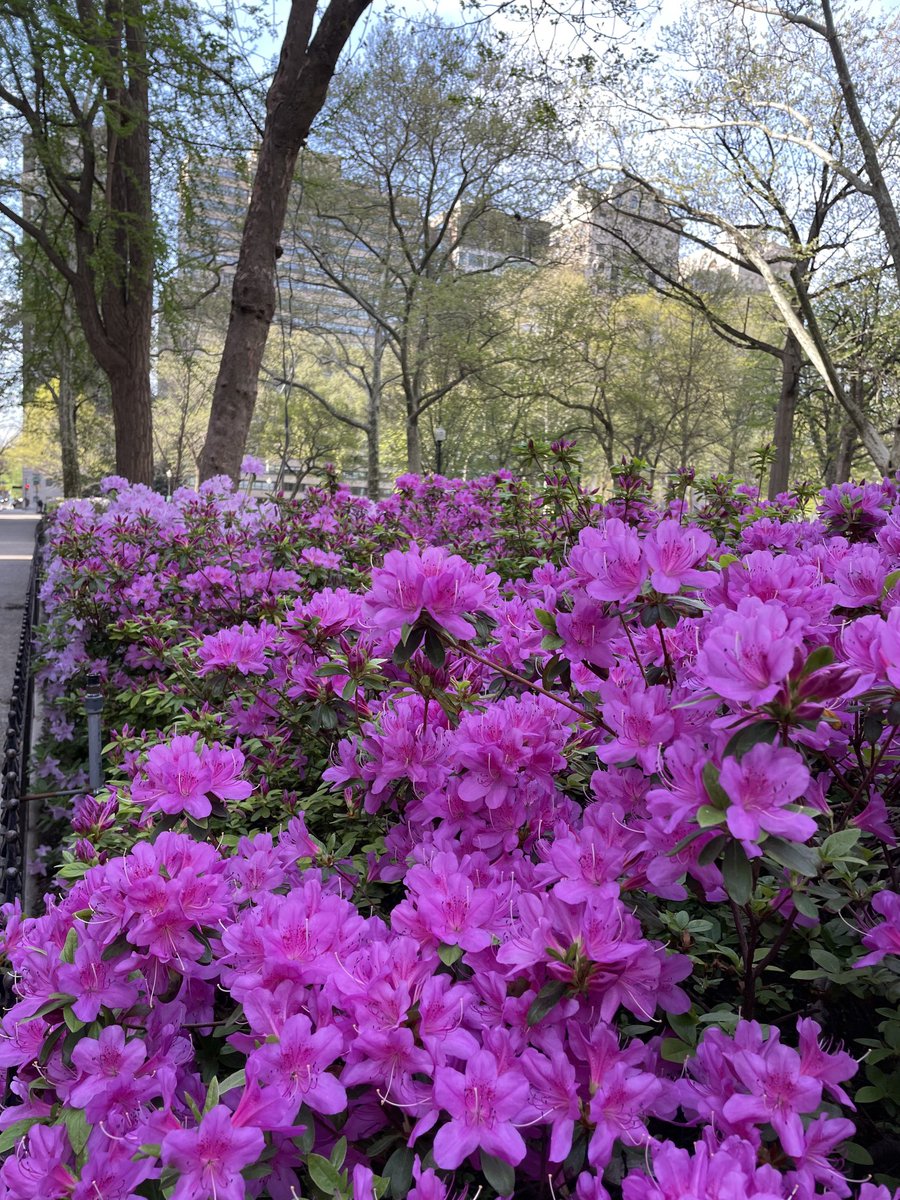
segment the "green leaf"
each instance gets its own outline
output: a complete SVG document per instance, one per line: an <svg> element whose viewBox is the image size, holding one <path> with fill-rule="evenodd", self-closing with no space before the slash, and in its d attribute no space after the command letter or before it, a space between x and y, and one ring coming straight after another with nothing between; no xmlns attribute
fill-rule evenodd
<svg viewBox="0 0 900 1200"><path fill-rule="evenodd" d="M391 1196L396 1200L400 1200L407 1196L412 1186L412 1173L415 1157L414 1152L409 1147L400 1146L389 1157L383 1169L383 1176L388 1179Z"/></svg>
<svg viewBox="0 0 900 1200"><path fill-rule="evenodd" d="M846 1142L841 1145L838 1150L838 1156L848 1162L864 1166L871 1166L873 1163L873 1158L864 1147L852 1142Z"/></svg>
<svg viewBox="0 0 900 1200"><path fill-rule="evenodd" d="M428 660L433 667L438 670L444 666L446 659L445 649L442 640L435 630L428 628L425 634L424 645L425 654Z"/></svg>
<svg viewBox="0 0 900 1200"><path fill-rule="evenodd" d="M527 1015L527 1023L530 1028L535 1025L553 1010L566 993L567 986L564 980L551 980L544 984L529 1007Z"/></svg>
<svg viewBox="0 0 900 1200"><path fill-rule="evenodd" d="M706 829L723 824L726 820L726 813L721 809L707 805L702 805L697 811L696 817L697 822L701 829Z"/></svg>
<svg viewBox="0 0 900 1200"><path fill-rule="evenodd" d="M305 1104L300 1110L296 1123L304 1126L303 1133L298 1135L293 1139L305 1156L309 1154L315 1143L315 1116Z"/></svg>
<svg viewBox="0 0 900 1200"><path fill-rule="evenodd" d="M819 647L811 653L807 659L801 672L800 678L803 679L818 670L833 664L835 660L835 654L831 647L826 645Z"/></svg>
<svg viewBox="0 0 900 1200"><path fill-rule="evenodd" d="M886 597L894 587L900 580L900 569L889 573L885 578L881 595L882 600Z"/></svg>
<svg viewBox="0 0 900 1200"><path fill-rule="evenodd" d="M457 962L463 955L463 949L458 945L441 944L438 949L438 955L441 961L444 965L451 966Z"/></svg>
<svg viewBox="0 0 900 1200"><path fill-rule="evenodd" d="M49 1060L51 1055L57 1046L59 1042L66 1034L66 1030L64 1024L59 1024L52 1032L45 1036L41 1050L38 1057L38 1062L39 1066L45 1066Z"/></svg>
<svg viewBox="0 0 900 1200"><path fill-rule="evenodd" d="M697 1018L692 1012L680 1014L668 1014L667 1019L669 1025L673 1032L683 1041L693 1046L697 1039Z"/></svg>
<svg viewBox="0 0 900 1200"><path fill-rule="evenodd" d="M884 1092L881 1087L877 1086L868 1085L858 1089L853 1098L855 1102L865 1104L878 1102L884 1099Z"/></svg>
<svg viewBox="0 0 900 1200"><path fill-rule="evenodd" d="M838 974L844 970L844 963L833 954L818 945L810 945L808 949L809 954L813 961L827 972L831 974Z"/></svg>
<svg viewBox="0 0 900 1200"><path fill-rule="evenodd" d="M777 734L779 726L776 721L765 721L751 725L746 726L736 732L728 742L723 753L723 757L732 757L739 759L754 746L761 743L771 743Z"/></svg>
<svg viewBox="0 0 900 1200"><path fill-rule="evenodd" d="M65 1005L75 1002L76 997L70 994L55 993L37 1009L33 1015L35 1018L39 1017L43 1017L49 1014L63 1009Z"/></svg>
<svg viewBox="0 0 900 1200"><path fill-rule="evenodd" d="M426 631L426 626L416 626L399 642L392 655L392 660L396 666L404 666L414 654L425 637Z"/></svg>
<svg viewBox="0 0 900 1200"><path fill-rule="evenodd" d="M208 1086L208 1090L206 1099L203 1110L204 1115L207 1113L219 1103L220 1095L220 1088L218 1079L214 1076Z"/></svg>
<svg viewBox="0 0 900 1200"><path fill-rule="evenodd" d="M570 1177L580 1172L585 1162L587 1145L587 1138L583 1128L576 1126L576 1132L572 1147L563 1164L563 1173L566 1177Z"/></svg>
<svg viewBox="0 0 900 1200"><path fill-rule="evenodd" d="M70 928L67 934L64 945L60 954L60 960L64 963L69 964L73 963L76 950L78 946L78 937L77 932L74 928Z"/></svg>
<svg viewBox="0 0 900 1200"><path fill-rule="evenodd" d="M30 1117L15 1122L0 1134L0 1155L6 1154L15 1147L18 1142L32 1126L42 1122L45 1118L37 1117Z"/></svg>
<svg viewBox="0 0 900 1200"><path fill-rule="evenodd" d="M678 622L678 615L674 609L667 605L660 605L658 609L659 617L659 623L668 628L673 628L677 626Z"/></svg>
<svg viewBox="0 0 900 1200"><path fill-rule="evenodd" d="M826 838L821 847L821 857L827 861L839 860L849 853L860 839L862 831L857 828L838 831Z"/></svg>
<svg viewBox="0 0 900 1200"><path fill-rule="evenodd" d="M310 1154L305 1162L310 1176L314 1184L327 1195L332 1197L340 1193L342 1185L341 1174L335 1168L329 1160L320 1155Z"/></svg>
<svg viewBox="0 0 900 1200"><path fill-rule="evenodd" d="M728 841L727 835L719 834L714 837L701 849L697 859L698 865L703 866L711 864L719 857Z"/></svg>
<svg viewBox="0 0 900 1200"><path fill-rule="evenodd" d="M534 615L539 624L550 633L555 634L557 629L556 622L556 616L548 611L543 609L534 609Z"/></svg>
<svg viewBox="0 0 900 1200"><path fill-rule="evenodd" d="M63 1016L66 1026L71 1032L76 1033L83 1029L86 1023L80 1020L74 1013L71 1007L67 1007L63 1009Z"/></svg>
<svg viewBox="0 0 900 1200"><path fill-rule="evenodd" d="M87 1124L83 1111L79 1109L64 1108L61 1114L63 1121L66 1126L70 1143L76 1156L80 1155L84 1149L91 1131L92 1127Z"/></svg>
<svg viewBox="0 0 900 1200"><path fill-rule="evenodd" d="M819 856L815 848L787 841L781 838L769 836L763 845L764 853L775 862L793 872L808 877L813 877L819 872Z"/></svg>
<svg viewBox="0 0 900 1200"><path fill-rule="evenodd" d="M675 1038L667 1038L662 1041L660 1053L664 1061L680 1064L685 1062L692 1052L692 1047L679 1039Z"/></svg>
<svg viewBox="0 0 900 1200"><path fill-rule="evenodd" d="M818 921L819 917L818 907L815 901L809 896L801 892L794 891L792 898L792 902L800 915L806 918Z"/></svg>
<svg viewBox="0 0 900 1200"><path fill-rule="evenodd" d="M341 1137L335 1144L329 1159L336 1171L340 1171L344 1163L347 1149L347 1138Z"/></svg>
<svg viewBox="0 0 900 1200"><path fill-rule="evenodd" d="M748 903L753 893L753 880L752 867L740 843L733 840L726 846L723 857L722 870L726 892L736 905L742 906Z"/></svg>
<svg viewBox="0 0 900 1200"><path fill-rule="evenodd" d="M702 782L712 805L717 808L724 809L729 805L730 799L719 783L720 771L712 762L707 762L704 766L702 772Z"/></svg>
<svg viewBox="0 0 900 1200"><path fill-rule="evenodd" d="M501 1196L508 1196L513 1194L515 1189L515 1171L511 1165L482 1150L480 1154L481 1168L488 1183Z"/></svg>
<svg viewBox="0 0 900 1200"><path fill-rule="evenodd" d="M666 851L667 857L673 857L682 851L683 849L705 833L703 829L698 828L693 830L683 838L673 847Z"/></svg>

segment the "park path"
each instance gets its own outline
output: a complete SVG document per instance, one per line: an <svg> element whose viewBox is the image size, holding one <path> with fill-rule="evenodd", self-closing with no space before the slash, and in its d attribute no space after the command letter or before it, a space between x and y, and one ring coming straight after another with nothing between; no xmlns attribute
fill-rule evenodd
<svg viewBox="0 0 900 1200"><path fill-rule="evenodd" d="M35 530L39 517L35 514L23 512L0 512L0 708L4 717L10 701L30 570L34 547Z"/></svg>

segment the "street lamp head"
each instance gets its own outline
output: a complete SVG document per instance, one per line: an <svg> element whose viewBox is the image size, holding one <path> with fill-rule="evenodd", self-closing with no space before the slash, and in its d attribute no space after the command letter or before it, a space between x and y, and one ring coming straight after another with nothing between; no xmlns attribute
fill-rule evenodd
<svg viewBox="0 0 900 1200"><path fill-rule="evenodd" d="M434 438L436 442L441 443L445 441L446 437L446 430L442 426L438 426L434 431Z"/></svg>
<svg viewBox="0 0 900 1200"><path fill-rule="evenodd" d="M173 473L170 467L166 471L166 475L167 479L171 479Z"/></svg>

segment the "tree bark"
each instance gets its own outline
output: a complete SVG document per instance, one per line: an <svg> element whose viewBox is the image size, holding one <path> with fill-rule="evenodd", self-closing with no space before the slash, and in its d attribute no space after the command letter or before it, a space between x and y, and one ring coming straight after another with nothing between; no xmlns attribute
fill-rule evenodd
<svg viewBox="0 0 900 1200"><path fill-rule="evenodd" d="M370 499L377 501L380 497L380 424L383 376L382 369L386 340L381 328L376 328L375 333L372 369L372 375L367 397L367 416L366 427L367 449L367 493Z"/></svg>
<svg viewBox="0 0 900 1200"><path fill-rule="evenodd" d="M316 0L292 0L278 66L267 96L265 122L233 286L229 323L213 397L206 440L200 459L201 481L222 473L237 481L258 391L258 377L276 302L275 268L297 156L323 103L340 54L353 29L372 0L331 0L313 34Z"/></svg>
<svg viewBox="0 0 900 1200"><path fill-rule="evenodd" d="M800 345L793 333L789 331L786 337L781 360L781 389L776 411L774 433L775 454L770 475L768 497L772 501L780 493L789 489L794 423L798 400L802 360Z"/></svg>
<svg viewBox="0 0 900 1200"><path fill-rule="evenodd" d="M876 143L863 114L854 80L835 24L830 0L822 0L825 35L834 64L847 113L861 150L881 228L891 256L895 275L900 283L900 219L885 177Z"/></svg>
<svg viewBox="0 0 900 1200"><path fill-rule="evenodd" d="M840 432L834 467L834 483L842 483L849 480L852 470L852 463L856 445L856 430L851 421L845 421L842 426Z"/></svg>
<svg viewBox="0 0 900 1200"><path fill-rule="evenodd" d="M377 408L373 404L373 397L370 396L368 409L367 450L367 494L371 500L378 500L380 496L380 450L379 446L380 416Z"/></svg>
<svg viewBox="0 0 900 1200"><path fill-rule="evenodd" d="M18 86L16 72L0 79L0 100L20 116L28 129L24 165L27 176L43 176L51 200L45 212L0 203L1 214L31 239L67 286L89 351L115 391L114 378L125 376L138 389L132 409L121 390L114 411L119 472L136 482L152 483L153 444L149 392L154 252L154 228L151 201L149 66L143 0L104 0L79 6L70 31L83 54L86 77L102 91L104 103L66 117L48 116L47 99L57 82L47 75L39 37L33 35L36 12L20 17L34 57L25 64L33 82L34 94L11 90L10 79ZM105 135L104 155L98 155L98 132Z"/></svg>
<svg viewBox="0 0 900 1200"><path fill-rule="evenodd" d="M149 372L141 356L136 355L133 360L126 362L121 369L109 373L114 430L117 471L132 482L141 482L151 485L154 477L154 459L152 435L152 400Z"/></svg>
<svg viewBox="0 0 900 1200"><path fill-rule="evenodd" d="M58 387L55 397L59 430L63 493L67 499L80 496L81 486L76 420L75 396L71 372L70 350L67 344L60 360Z"/></svg>
<svg viewBox="0 0 900 1200"><path fill-rule="evenodd" d="M108 245L112 253L101 291L102 339L96 336L91 319L92 297L86 294L89 276L83 276L85 286L75 289L74 296L88 344L109 379L115 435L117 471L131 482L153 484L153 444L150 382L153 297L154 233L151 192L149 69L142 0L107 0L106 17L112 31L109 40L110 62L106 82L106 182Z"/></svg>
<svg viewBox="0 0 900 1200"><path fill-rule="evenodd" d="M422 474L422 456L420 428L418 422L418 413L412 413L407 416L406 431L407 453L407 468L410 473Z"/></svg>

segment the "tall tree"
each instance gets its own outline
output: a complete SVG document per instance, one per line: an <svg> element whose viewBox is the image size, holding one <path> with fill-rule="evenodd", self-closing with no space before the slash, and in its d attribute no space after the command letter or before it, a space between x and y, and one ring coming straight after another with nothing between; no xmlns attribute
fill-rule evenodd
<svg viewBox="0 0 900 1200"><path fill-rule="evenodd" d="M777 353L783 363L782 394L777 420L782 446L772 484L777 488L786 482L791 419L797 402L800 361L808 361L855 429L857 437L879 470L888 470L893 460L892 431L886 439L845 377L823 332L819 312L821 302L843 277L850 279L868 267L875 212L870 191L846 161L854 155L852 123L826 47L803 25L767 23L759 18L739 19L741 9L756 7L730 0L702 0L669 32L666 47L674 68L659 85L625 101L631 117L624 127L643 135L622 151L632 177L654 190L685 223L686 235L735 268L756 275L767 291L784 329ZM880 56L862 35L854 42L858 69L865 76L885 137L893 125L889 97L900 60L896 55Z"/></svg>
<svg viewBox="0 0 900 1200"><path fill-rule="evenodd" d="M0 213L34 242L68 286L87 344L109 381L116 432L116 467L130 479L149 483L152 477L152 435L150 367L154 234L150 190L149 61L143 0L110 0L104 5L83 0L76 6L49 0L36 4L4 3L0 8L0 99L17 118L17 129L25 141L20 177L6 180Z"/></svg>
<svg viewBox="0 0 900 1200"><path fill-rule="evenodd" d="M360 329L368 326L371 347L383 346L397 374L406 416L407 464L410 471L422 470L420 419L480 371L493 368L504 349L491 282L510 267L529 263L540 249L541 226L534 219L554 194L547 162L566 136L547 95L535 90L516 62L487 40L460 28L431 23L403 29L384 23L376 27L334 92L322 147L330 158L307 156L303 187L293 211L287 240L297 261L310 263L295 293L299 302L324 290Z"/></svg>
<svg viewBox="0 0 900 1200"><path fill-rule="evenodd" d="M895 41L900 22L897 15L872 19L851 5L845 6L839 23L831 0L822 0L797 7L775 4L755 3L751 0L734 0L735 7L766 15L774 21L776 28L795 28L812 34L824 44L831 59L844 110L855 140L856 155L840 155L816 140L810 123L806 123L805 133L811 148L856 190L872 200L898 284L900 280L900 213L890 175L896 164L893 132L900 110L896 99L897 65L884 51L889 42ZM865 66L860 63L860 49L873 47L881 52L885 71L873 103L872 79L866 77Z"/></svg>
<svg viewBox="0 0 900 1200"><path fill-rule="evenodd" d="M200 461L201 479L224 473L237 479L257 396L259 374L276 303L275 266L298 155L324 102L339 59L353 30L372 0L331 0L316 22L317 0L292 0L278 64L266 98L266 115L233 286L229 323L213 398L207 435Z"/></svg>
<svg viewBox="0 0 900 1200"><path fill-rule="evenodd" d="M222 95L230 91L229 71L232 61L223 42L205 32L208 22L203 10L191 0L6 0L0 4L0 100L4 107L0 214L9 229L37 248L62 283L57 290L76 317L86 346L107 379L115 429L117 471L130 479L150 483L153 473L151 366L155 266L165 250L153 201L154 161L176 162L197 137L179 137L202 106L208 138Z"/></svg>

